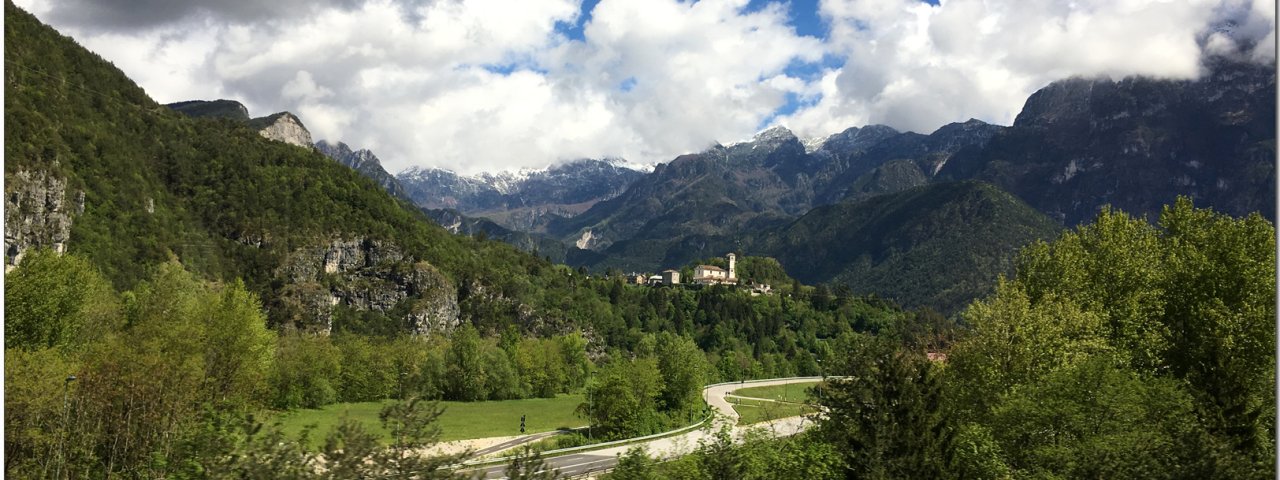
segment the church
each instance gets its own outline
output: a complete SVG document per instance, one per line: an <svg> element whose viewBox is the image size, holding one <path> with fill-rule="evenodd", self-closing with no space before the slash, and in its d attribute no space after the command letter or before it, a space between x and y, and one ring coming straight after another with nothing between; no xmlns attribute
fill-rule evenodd
<svg viewBox="0 0 1280 480"><path fill-rule="evenodd" d="M727 254L728 264L728 271L719 267L710 265L699 265L694 268L693 283L707 285L720 284L737 285L736 266L736 256L732 253Z"/></svg>

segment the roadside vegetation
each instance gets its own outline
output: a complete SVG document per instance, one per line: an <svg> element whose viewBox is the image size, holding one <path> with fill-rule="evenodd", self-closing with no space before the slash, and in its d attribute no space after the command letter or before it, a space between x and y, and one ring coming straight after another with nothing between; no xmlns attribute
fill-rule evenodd
<svg viewBox="0 0 1280 480"><path fill-rule="evenodd" d="M843 334L834 347L827 382L815 390L814 400L828 410L812 431L783 441L752 437L739 447L722 438L702 445L695 454L670 462L656 462L637 450L626 455L609 479L817 478L1138 478L1271 479L1275 468L1275 229L1258 214L1238 219L1195 207L1185 198L1166 208L1156 224L1111 210L1051 243L1035 243L1020 253L1014 278L1001 281L995 293L970 305L961 316L968 327L953 344L945 361L929 361L919 343L891 332Z"/></svg>

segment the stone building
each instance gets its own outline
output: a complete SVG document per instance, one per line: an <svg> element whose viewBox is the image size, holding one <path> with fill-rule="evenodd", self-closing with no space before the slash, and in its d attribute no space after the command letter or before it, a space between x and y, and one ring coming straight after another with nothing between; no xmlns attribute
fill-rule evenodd
<svg viewBox="0 0 1280 480"><path fill-rule="evenodd" d="M710 265L699 265L695 267L692 282L705 285L720 284L726 284L733 285L737 284L736 269L736 256L732 253L727 254L728 264L728 271L719 267Z"/></svg>

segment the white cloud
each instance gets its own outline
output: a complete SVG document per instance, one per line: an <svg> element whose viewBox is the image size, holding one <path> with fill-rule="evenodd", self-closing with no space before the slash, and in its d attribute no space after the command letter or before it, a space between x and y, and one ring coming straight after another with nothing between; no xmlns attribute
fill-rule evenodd
<svg viewBox="0 0 1280 480"><path fill-rule="evenodd" d="M1056 0L946 0L936 7L913 0L823 0L821 11L831 22L830 44L849 59L837 74L834 85L824 83L823 99L815 106L777 121L814 136L847 128L849 120L886 123L897 128L928 132L944 124L973 117L995 123L1010 124L1028 96L1049 82L1072 75L1117 77L1134 74L1172 78L1195 78L1200 72L1201 49L1197 37L1218 18L1224 2L1216 0L1080 0L1066 3ZM1223 38L1211 41L1209 48L1220 48ZM1269 27L1274 31L1274 12Z"/></svg>
<svg viewBox="0 0 1280 480"><path fill-rule="evenodd" d="M541 166L576 157L620 156L636 162L666 161L679 154L750 136L768 118L805 136L823 135L872 122L923 132L972 117L1009 124L1028 95L1050 81L1072 75L1150 75L1188 79L1198 74L1202 50L1274 62L1275 6L1267 0L947 0L937 7L914 0L822 0L821 12L829 27L825 40L797 35L782 2L749 9L747 0L601 0L578 40L567 39L556 26L578 22L580 0L335 0L285 3L265 9L252 0L235 0L210 6L200 2L147 0L157 11L137 18L118 15L95 24L93 16L69 10L89 0L17 1L119 66L160 102L230 97L244 102L254 116L287 109L298 114L317 137L374 150L393 172L414 165L442 166L464 172ZM824 60L839 60L818 75L791 75L787 66ZM789 115L773 118L790 94L804 100L805 106ZM126 0L103 0L96 10L127 8ZM1210 28L1226 20L1234 27L1216 34Z"/></svg>

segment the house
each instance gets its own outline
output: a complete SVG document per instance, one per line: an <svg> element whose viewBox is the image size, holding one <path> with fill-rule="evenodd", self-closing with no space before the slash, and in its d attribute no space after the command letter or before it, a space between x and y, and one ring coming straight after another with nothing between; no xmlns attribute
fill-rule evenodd
<svg viewBox="0 0 1280 480"><path fill-rule="evenodd" d="M695 267L692 282L705 285L720 284L725 284L734 285L737 283L736 270L736 255L730 252L727 256L729 269L726 270L716 266L708 265L699 265Z"/></svg>
<svg viewBox="0 0 1280 480"><path fill-rule="evenodd" d="M749 287L752 296L767 295L771 295L772 293L771 285L762 283L752 283Z"/></svg>
<svg viewBox="0 0 1280 480"><path fill-rule="evenodd" d="M627 276L628 282L637 285L643 285L647 283L647 278L644 274L634 273Z"/></svg>
<svg viewBox="0 0 1280 480"><path fill-rule="evenodd" d="M663 285L663 277L660 275L653 275L648 278L647 285L654 286Z"/></svg>
<svg viewBox="0 0 1280 480"><path fill-rule="evenodd" d="M663 270L661 276L664 284L669 285L675 285L680 284L680 272L673 269Z"/></svg>

